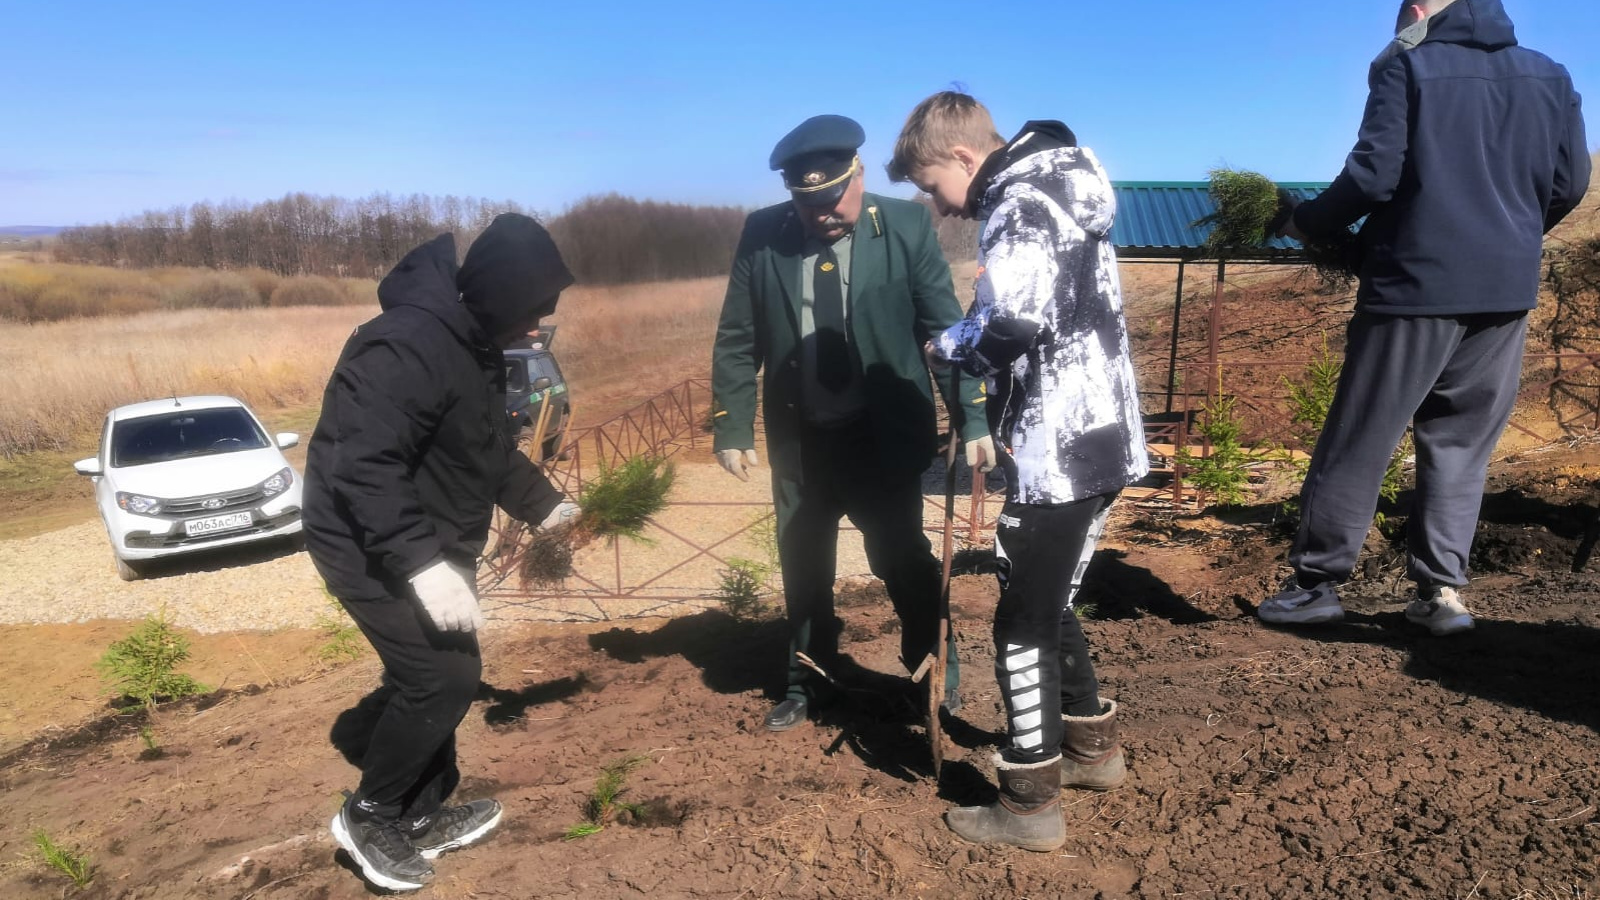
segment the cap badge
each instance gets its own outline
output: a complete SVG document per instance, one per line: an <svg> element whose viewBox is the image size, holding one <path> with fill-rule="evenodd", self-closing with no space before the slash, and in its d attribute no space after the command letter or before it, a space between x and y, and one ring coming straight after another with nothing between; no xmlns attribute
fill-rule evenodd
<svg viewBox="0 0 1600 900"><path fill-rule="evenodd" d="M813 186L821 184L825 179L825 174L820 171L813 171L805 174L802 179L804 183L809 186Z"/></svg>

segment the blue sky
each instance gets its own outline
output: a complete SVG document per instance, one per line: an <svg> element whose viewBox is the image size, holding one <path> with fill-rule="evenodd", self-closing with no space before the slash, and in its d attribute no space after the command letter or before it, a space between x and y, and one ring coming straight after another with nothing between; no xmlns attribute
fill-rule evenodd
<svg viewBox="0 0 1600 900"><path fill-rule="evenodd" d="M509 199L552 214L585 195L612 191L649 199L758 206L784 199L765 161L774 142L803 118L826 111L851 115L866 127L869 186L893 193L881 171L904 115L925 95L959 82L990 106L1006 135L1028 118L1060 118L1097 151L1115 180L1199 179L1216 164L1257 169L1279 180L1327 180L1337 173L1360 119L1367 62L1387 39L1397 5L1391 0L1339 0L1329 3L1204 0L859 3L804 7L792 3L462 2L63 2L14 3L0 15L0 63L7 78L0 138L0 225L63 225L92 222L204 200L260 201L295 191L356 197L380 191ZM1591 144L1600 138L1600 4L1592 0L1505 0L1522 42L1567 64L1589 104Z"/></svg>

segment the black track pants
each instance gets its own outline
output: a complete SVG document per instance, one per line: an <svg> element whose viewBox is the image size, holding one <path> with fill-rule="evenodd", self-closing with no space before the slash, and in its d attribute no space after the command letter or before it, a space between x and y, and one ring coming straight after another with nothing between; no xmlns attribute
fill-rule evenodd
<svg viewBox="0 0 1600 900"><path fill-rule="evenodd" d="M1349 577L1374 517L1385 469L1410 423L1416 446L1416 485L1408 525L1409 576L1420 584L1465 585L1468 580L1467 561L1479 514L1489 458L1509 419L1517 395L1527 323L1526 313L1402 317L1359 312L1351 320L1341 378L1300 494L1301 526L1288 558L1303 585Z"/></svg>
<svg viewBox="0 0 1600 900"><path fill-rule="evenodd" d="M437 811L459 782L455 750L455 730L465 716L478 690L482 668L476 634L440 633L425 618L415 600L393 597L376 600L341 601L376 651L385 668L383 691L388 699L376 721L361 766L362 778L355 798L370 817L385 820L423 818Z"/></svg>
<svg viewBox="0 0 1600 900"><path fill-rule="evenodd" d="M1009 763L1024 764L1041 763L1060 752L1064 714L1087 716L1100 714L1098 686L1084 633L1071 606L1117 493L1109 494L1061 505L1035 505L1007 502L1002 510L995 538L1001 594L995 615L996 677L1005 703L1011 744L1002 752Z"/></svg>

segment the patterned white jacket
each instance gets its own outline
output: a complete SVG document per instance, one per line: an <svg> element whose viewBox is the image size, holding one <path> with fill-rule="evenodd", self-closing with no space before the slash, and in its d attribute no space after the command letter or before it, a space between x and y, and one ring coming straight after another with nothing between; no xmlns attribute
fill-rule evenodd
<svg viewBox="0 0 1600 900"><path fill-rule="evenodd" d="M1143 477L1149 469L1114 249L1108 237L1116 211L1110 180L1090 149L1078 147L1072 132L1059 122L1031 122L1004 148L992 154L975 177L968 203L983 221L975 301L964 319L936 338L939 352L966 372L995 380L992 420L1013 500L1030 504L1063 504L1115 491Z"/></svg>

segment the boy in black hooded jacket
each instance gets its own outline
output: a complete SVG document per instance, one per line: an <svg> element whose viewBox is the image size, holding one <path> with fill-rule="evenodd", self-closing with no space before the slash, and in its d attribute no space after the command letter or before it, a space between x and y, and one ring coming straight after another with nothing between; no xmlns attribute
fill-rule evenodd
<svg viewBox="0 0 1600 900"><path fill-rule="evenodd" d="M495 504L521 521L548 527L576 511L516 447L505 426L503 348L533 329L573 281L548 233L527 215L499 215L473 244L458 271L454 238L445 234L409 252L378 287L382 313L350 336L325 391L321 415L309 445L304 517L307 548L321 576L375 648L385 667L379 714L361 762L363 778L330 827L372 883L391 890L417 890L434 875L428 860L486 837L499 823L501 806L490 798L450 808L443 805L458 783L454 733L476 694L482 669L475 630L484 623L475 593L475 571Z"/></svg>

